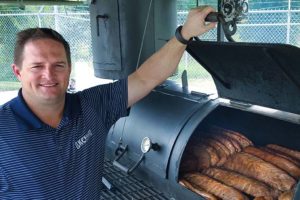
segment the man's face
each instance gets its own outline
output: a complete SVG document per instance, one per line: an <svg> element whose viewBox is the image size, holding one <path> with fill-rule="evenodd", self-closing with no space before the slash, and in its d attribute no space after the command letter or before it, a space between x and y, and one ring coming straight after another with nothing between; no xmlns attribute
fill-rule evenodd
<svg viewBox="0 0 300 200"><path fill-rule="evenodd" d="M49 39L37 39L29 42L25 44L23 54L23 60L21 66L13 65L13 69L15 74L21 83L22 85L22 93L26 101L31 101L27 103L43 103L47 104L56 103L63 101L65 97L65 93L68 86L71 69L67 61L66 53L63 45L55 40Z"/></svg>

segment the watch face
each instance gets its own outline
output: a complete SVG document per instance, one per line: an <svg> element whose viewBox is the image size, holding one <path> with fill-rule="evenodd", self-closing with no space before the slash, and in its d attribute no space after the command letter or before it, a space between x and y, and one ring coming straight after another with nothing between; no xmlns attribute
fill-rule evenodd
<svg viewBox="0 0 300 200"><path fill-rule="evenodd" d="M146 137L142 140L141 146L141 150L143 153L147 153L151 148L151 142L150 138Z"/></svg>

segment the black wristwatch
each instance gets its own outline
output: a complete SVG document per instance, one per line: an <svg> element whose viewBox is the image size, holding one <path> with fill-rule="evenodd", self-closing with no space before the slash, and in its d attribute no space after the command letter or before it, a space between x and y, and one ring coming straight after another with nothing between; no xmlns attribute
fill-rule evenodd
<svg viewBox="0 0 300 200"><path fill-rule="evenodd" d="M183 26L179 26L176 30L175 32L175 36L178 41L183 44L186 45L193 39L191 38L188 40L184 39L181 33L182 27Z"/></svg>

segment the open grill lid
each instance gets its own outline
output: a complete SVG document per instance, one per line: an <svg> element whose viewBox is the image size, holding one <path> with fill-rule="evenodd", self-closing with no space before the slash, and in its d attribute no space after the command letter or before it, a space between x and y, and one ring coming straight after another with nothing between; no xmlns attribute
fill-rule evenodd
<svg viewBox="0 0 300 200"><path fill-rule="evenodd" d="M294 46L283 44L242 43L193 41L188 45L187 50L212 76L217 88L219 97L229 99L276 109L293 113L300 114L300 49Z"/></svg>

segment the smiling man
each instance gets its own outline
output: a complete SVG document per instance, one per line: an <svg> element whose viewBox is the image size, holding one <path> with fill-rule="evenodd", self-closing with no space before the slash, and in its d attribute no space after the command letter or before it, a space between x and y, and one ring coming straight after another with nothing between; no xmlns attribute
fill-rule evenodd
<svg viewBox="0 0 300 200"><path fill-rule="evenodd" d="M162 82L174 72L186 47L187 42L191 37L199 35L215 27L214 23L205 23L204 19L210 12L215 11L210 7L200 7L190 11L188 18L184 26L177 30L176 35L161 49L152 56L135 72L125 79L91 88L72 94L66 93L71 71L71 58L69 45L61 35L55 31L47 28L39 28L27 29L18 33L15 49L15 58L12 66L14 73L22 85L17 97L3 105L0 110L0 199L99 199L104 157L105 140L110 127L120 118L126 116L127 108L145 96L156 86Z"/></svg>
<svg viewBox="0 0 300 200"><path fill-rule="evenodd" d="M22 95L28 105L37 116L45 123L53 127L57 127L62 118L65 99L65 94L69 83L69 79L71 71L71 64L67 57L63 44L58 41L47 39L33 39L27 42L23 50L22 55L15 55L15 64L13 64L13 71L22 84ZM32 29L32 32L35 31L34 35L44 35L43 30L52 31L45 29L40 29L36 30ZM16 54L21 53L16 50ZM19 57L23 58L22 60L18 59ZM60 113L56 111L60 109Z"/></svg>

